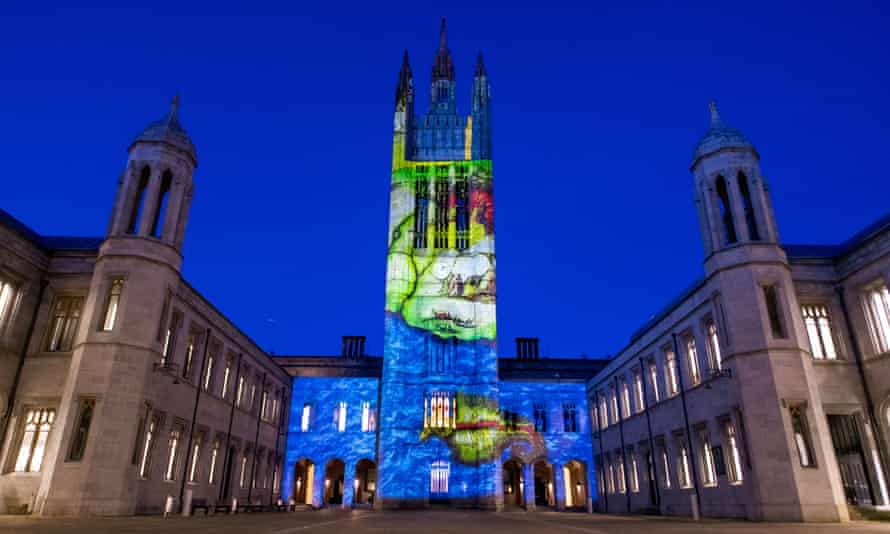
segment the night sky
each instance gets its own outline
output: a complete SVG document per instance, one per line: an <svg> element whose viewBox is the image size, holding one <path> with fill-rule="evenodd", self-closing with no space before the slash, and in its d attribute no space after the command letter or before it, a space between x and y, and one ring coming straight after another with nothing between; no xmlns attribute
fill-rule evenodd
<svg viewBox="0 0 890 534"><path fill-rule="evenodd" d="M340 335L367 335L370 353L382 354L384 287L394 91L403 50L410 50L419 114L426 110L430 70L441 16L447 16L449 42L457 71L460 112L467 113L476 51L483 50L492 88L500 354L513 356L515 336L539 336L545 356L601 356L621 350L632 332L703 272L703 255L689 170L691 151L708 126L707 101L717 99L725 123L742 130L757 145L771 189L782 240L787 243L839 243L887 212L890 195L890 4L883 2L785 2L703 3L687 9L660 3L634 8L598 7L534 9L444 5L325 2L321 8L291 1L275 7L261 2L127 2L77 9L6 0L0 8L0 154L4 183L0 206L42 234L103 235L129 142L150 122L166 114L172 94L181 93L181 120L198 148L196 187L185 243L184 277L262 346L279 354L337 354Z"/></svg>

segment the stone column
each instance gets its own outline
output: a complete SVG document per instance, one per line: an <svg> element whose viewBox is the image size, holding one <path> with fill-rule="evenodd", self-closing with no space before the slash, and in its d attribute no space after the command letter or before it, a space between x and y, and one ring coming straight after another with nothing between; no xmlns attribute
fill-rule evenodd
<svg viewBox="0 0 890 534"><path fill-rule="evenodd" d="M316 508L324 506L325 480L326 479L324 466L315 466L312 487L312 506Z"/></svg>
<svg viewBox="0 0 890 534"><path fill-rule="evenodd" d="M155 213L158 208L159 197L161 182L160 166L154 166L151 172L142 211L140 215L139 226L137 234L141 236L150 236L151 228Z"/></svg>
<svg viewBox="0 0 890 534"><path fill-rule="evenodd" d="M555 506L557 510L561 511L565 510L565 482L563 468L562 464L552 463L553 483L553 492L555 500Z"/></svg>
<svg viewBox="0 0 890 534"><path fill-rule="evenodd" d="M534 511L536 506L535 486L534 475L534 464L523 464L523 494L527 511Z"/></svg>
<svg viewBox="0 0 890 534"><path fill-rule="evenodd" d="M342 503L342 508L347 509L352 507L355 499L355 485L358 481L355 476L355 469L350 473L344 461L344 483Z"/></svg>
<svg viewBox="0 0 890 534"><path fill-rule="evenodd" d="M181 210L187 190L186 180L180 176L174 177L170 188L166 212L163 214L164 220L158 222L162 225L160 237L163 241L172 244L175 242Z"/></svg>

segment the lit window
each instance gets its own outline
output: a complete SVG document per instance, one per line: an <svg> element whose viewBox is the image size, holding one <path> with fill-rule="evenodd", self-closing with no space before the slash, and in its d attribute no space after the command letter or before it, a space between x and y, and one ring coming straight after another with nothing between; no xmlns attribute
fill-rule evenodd
<svg viewBox="0 0 890 534"><path fill-rule="evenodd" d="M657 367L653 360L652 362L649 363L649 369L650 381L652 385L653 394L653 398L656 403L660 401L660 393L658 385L658 380Z"/></svg>
<svg viewBox="0 0 890 534"><path fill-rule="evenodd" d="M414 248L419 249L423 249L427 247L427 233L429 202L429 182L428 178L422 176L418 176L415 183L414 234ZM424 172L419 165L417 169L418 173Z"/></svg>
<svg viewBox="0 0 890 534"><path fill-rule="evenodd" d="M224 369L224 373L221 392L221 396L225 399L228 395L229 385L231 373L231 358L226 361L226 365Z"/></svg>
<svg viewBox="0 0 890 534"><path fill-rule="evenodd" d="M617 474L618 492L622 494L626 493L625 474L624 465L622 461L617 461ZM615 456L620 457L620 454Z"/></svg>
<svg viewBox="0 0 890 534"><path fill-rule="evenodd" d="M193 365L194 353L195 347L197 340L197 335L194 333L190 333L187 340L186 351L182 372L182 376L187 379L190 378Z"/></svg>
<svg viewBox="0 0 890 534"><path fill-rule="evenodd" d="M606 429L609 425L606 396L600 394L600 424L602 429Z"/></svg>
<svg viewBox="0 0 890 534"><path fill-rule="evenodd" d="M16 287L10 283L2 280L0 280L0 332L3 331L8 323L11 316L16 294Z"/></svg>
<svg viewBox="0 0 890 534"><path fill-rule="evenodd" d="M213 349L211 353L207 357L207 362L205 368L205 373L203 379L203 387L205 391L209 391L211 389L212 383L214 365L215 357L219 349Z"/></svg>
<svg viewBox="0 0 890 534"><path fill-rule="evenodd" d="M690 468L690 461L687 447L685 443L680 445L680 452L678 460L678 468L679 484L681 488L690 488L693 484Z"/></svg>
<svg viewBox="0 0 890 534"><path fill-rule="evenodd" d="M77 423L74 432L68 458L69 461L78 461L82 460L85 452L87 441L95 406L95 399L81 399L79 409Z"/></svg>
<svg viewBox="0 0 890 534"><path fill-rule="evenodd" d="M181 431L179 428L175 428L171 431L168 443L168 462L164 476L165 480L174 480L175 478L178 452L181 436Z"/></svg>
<svg viewBox="0 0 890 534"><path fill-rule="evenodd" d="M448 249L448 229L449 223L448 218L450 194L447 175L443 178L437 178L434 183L435 191L435 221L434 246L438 249Z"/></svg>
<svg viewBox="0 0 890 534"><path fill-rule="evenodd" d="M238 381L236 397L236 406L241 408L244 400L244 394L245 380L244 376L239 376Z"/></svg>
<svg viewBox="0 0 890 534"><path fill-rule="evenodd" d="M637 461L635 453L632 451L629 453L630 457L630 486L631 492L635 493L639 492L639 487L638 468Z"/></svg>
<svg viewBox="0 0 890 534"><path fill-rule="evenodd" d="M161 359L160 363L163 367L169 362L170 356L176 345L175 340L181 319L181 314L178 312L174 312L171 317L167 328L165 332L161 354Z"/></svg>
<svg viewBox="0 0 890 534"><path fill-rule="evenodd" d="M546 404L542 402L536 402L534 405L534 417L535 431L541 433L547 432L547 415Z"/></svg>
<svg viewBox="0 0 890 534"><path fill-rule="evenodd" d="M451 392L445 392L440 391L428 393L424 399L424 428L455 428L456 424L456 400Z"/></svg>
<svg viewBox="0 0 890 534"><path fill-rule="evenodd" d="M221 445L218 439L214 441L213 446L211 452L209 470L208 483L212 485L215 481L216 464L217 464L220 447Z"/></svg>
<svg viewBox="0 0 890 534"><path fill-rule="evenodd" d="M608 483L608 493L615 493L614 473L613 465L610 461L607 466L608 472L607 485Z"/></svg>
<svg viewBox="0 0 890 534"><path fill-rule="evenodd" d="M341 400L335 408L334 413L334 424L336 425L338 432L345 432L346 428L346 419L347 403Z"/></svg>
<svg viewBox="0 0 890 534"><path fill-rule="evenodd" d="M455 182L455 208L456 230L456 249L463 250L469 248L470 210L469 202L469 190L468 181L465 175L466 171L465 167L462 166L457 168L460 175Z"/></svg>
<svg viewBox="0 0 890 534"><path fill-rule="evenodd" d="M372 409L370 402L364 401L362 405L362 419L361 423L363 432L372 432L376 430L376 410Z"/></svg>
<svg viewBox="0 0 890 534"><path fill-rule="evenodd" d="M811 352L815 359L836 359L837 356L831 332L830 322L827 307L823 305L806 305L802 307L802 313L810 342Z"/></svg>
<svg viewBox="0 0 890 534"><path fill-rule="evenodd" d="M430 478L430 492L433 494L447 494L449 490L449 483L450 463L440 460L435 462L431 465Z"/></svg>
<svg viewBox="0 0 890 534"><path fill-rule="evenodd" d="M720 350L719 339L715 322L709 322L706 327L706 332L708 341L707 346L712 371L718 371L722 370L722 355Z"/></svg>
<svg viewBox="0 0 890 534"><path fill-rule="evenodd" d="M778 338L785 338L786 336L779 306L779 296L775 285L763 286L764 297L770 326L773 337Z"/></svg>
<svg viewBox="0 0 890 534"><path fill-rule="evenodd" d="M139 476L143 478L147 478L149 472L151 461L151 454L153 445L154 435L157 429L157 418L152 418L149 422L146 431L139 467Z"/></svg>
<svg viewBox="0 0 890 534"><path fill-rule="evenodd" d="M736 433L735 426L730 422L726 422L726 428L727 440L729 451L730 460L729 465L729 477L731 483L741 483L743 480L743 474L738 440Z"/></svg>
<svg viewBox="0 0 890 534"><path fill-rule="evenodd" d="M686 339L687 358L688 362L687 362L690 373L690 382L693 386L699 384L701 378L696 346L694 337L690 336Z"/></svg>
<svg viewBox="0 0 890 534"><path fill-rule="evenodd" d="M866 295L866 300L867 314L871 328L872 333L877 350L882 353L890 350L890 294L886 285L869 290Z"/></svg>
<svg viewBox="0 0 890 534"><path fill-rule="evenodd" d="M248 410L253 411L255 404L257 386L255 382L254 381L251 385L250 394L250 399L248 407Z"/></svg>
<svg viewBox="0 0 890 534"><path fill-rule="evenodd" d="M301 432L308 432L310 428L311 419L312 407L310 403L304 403L302 410L301 417Z"/></svg>
<svg viewBox="0 0 890 534"><path fill-rule="evenodd" d="M261 397L260 415L262 420L267 421L269 420L268 405L268 398L269 394L268 390L264 390Z"/></svg>
<svg viewBox="0 0 890 534"><path fill-rule="evenodd" d="M667 392L668 396L673 396L679 393L679 386L675 354L672 349L666 349L665 354L666 380Z"/></svg>
<svg viewBox="0 0 890 534"><path fill-rule="evenodd" d="M702 437L702 458L701 462L702 466L703 482L704 486L716 486L717 484L713 451L710 445L709 439L706 437Z"/></svg>
<svg viewBox="0 0 890 534"><path fill-rule="evenodd" d="M798 454L801 467L816 467L815 461L809 436L808 428L805 415L801 406L795 406L790 409L793 437Z"/></svg>
<svg viewBox="0 0 890 534"><path fill-rule="evenodd" d="M662 460L664 475L664 485L665 489L671 489L671 473L670 464L666 447L662 444L661 455Z"/></svg>
<svg viewBox="0 0 890 534"><path fill-rule="evenodd" d="M189 482L196 482L198 461L200 456L201 443L203 439L203 435L199 434L197 438L193 444L191 458L191 462L189 470L189 476L188 478Z"/></svg>
<svg viewBox="0 0 890 534"><path fill-rule="evenodd" d="M245 451L242 456L241 461L239 480L239 487L244 488L246 481L247 469L248 453Z"/></svg>
<svg viewBox="0 0 890 534"><path fill-rule="evenodd" d="M123 279L117 278L112 280L107 299L105 309L104 319L102 323L102 331L112 331L115 325L116 319L118 314L123 284Z"/></svg>
<svg viewBox="0 0 890 534"><path fill-rule="evenodd" d="M633 377L634 383L635 398L635 402L636 412L638 413L643 411L645 407L644 402L644 396L642 376L639 372L635 372Z"/></svg>
<svg viewBox="0 0 890 534"><path fill-rule="evenodd" d="M614 423L619 421L619 416L617 394L614 384L611 388L611 419Z"/></svg>
<svg viewBox="0 0 890 534"><path fill-rule="evenodd" d="M23 431L14 468L15 472L38 472L42 464L48 437L54 420L55 410L51 409L28 409L25 415Z"/></svg>
<svg viewBox="0 0 890 534"><path fill-rule="evenodd" d="M578 432L578 425L576 407L575 403L563 403L564 427L564 432Z"/></svg>
<svg viewBox="0 0 890 534"><path fill-rule="evenodd" d="M51 325L50 335L47 341L47 351L53 352L60 351L71 351L80 316L82 303L83 301L82 297L59 297L56 302Z"/></svg>
<svg viewBox="0 0 890 534"><path fill-rule="evenodd" d="M621 380L621 391L622 415L625 420L631 415L630 404L630 396L628 384L623 377Z"/></svg>

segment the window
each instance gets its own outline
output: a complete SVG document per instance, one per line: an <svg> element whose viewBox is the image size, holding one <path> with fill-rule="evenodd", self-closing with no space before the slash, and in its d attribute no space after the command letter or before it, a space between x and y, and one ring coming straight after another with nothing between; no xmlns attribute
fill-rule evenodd
<svg viewBox="0 0 890 534"><path fill-rule="evenodd" d="M696 385L700 383L701 379L699 364L695 340L690 334L686 340L686 345L687 363L690 375L690 385Z"/></svg>
<svg viewBox="0 0 890 534"><path fill-rule="evenodd" d="M735 426L729 421L725 423L725 429L727 437L727 444L729 451L729 477L730 483L741 483L743 480L743 474L739 446Z"/></svg>
<svg viewBox="0 0 890 534"><path fill-rule="evenodd" d="M238 377L238 381L236 397L236 406L242 409L244 400L245 379L243 375Z"/></svg>
<svg viewBox="0 0 890 534"><path fill-rule="evenodd" d="M372 409L371 405L369 401L364 401L362 404L362 415L361 426L362 432L372 432L376 430L376 410Z"/></svg>
<svg viewBox="0 0 890 534"><path fill-rule="evenodd" d="M672 349L666 349L665 351L666 385L667 393L669 397L675 396L679 391L679 386L675 354Z"/></svg>
<svg viewBox="0 0 890 534"><path fill-rule="evenodd" d="M827 307L823 305L803 305L802 312L810 344L812 354L815 359L837 359L837 355L832 337L830 320Z"/></svg>
<svg viewBox="0 0 890 534"><path fill-rule="evenodd" d="M101 330L108 332L113 330L115 325L118 314L123 284L123 279L117 278L112 280L106 301L105 311L103 320Z"/></svg>
<svg viewBox="0 0 890 534"><path fill-rule="evenodd" d="M564 432L578 432L578 425L576 407L575 403L563 403L564 427Z"/></svg>
<svg viewBox="0 0 890 534"><path fill-rule="evenodd" d="M139 476L143 478L147 478L151 467L151 454L153 447L154 436L157 429L158 422L157 418L152 417L149 421L146 429L139 467Z"/></svg>
<svg viewBox="0 0 890 534"><path fill-rule="evenodd" d="M765 302L770 326L773 337L778 338L785 338L786 336L779 306L779 298L777 292L776 286L772 285L768 285L763 287Z"/></svg>
<svg viewBox="0 0 890 534"><path fill-rule="evenodd" d="M890 294L886 285L883 285L869 290L866 295L866 303L868 322L869 322L877 351L881 353L890 351Z"/></svg>
<svg viewBox="0 0 890 534"><path fill-rule="evenodd" d="M334 413L334 424L339 432L345 432L346 428L346 420L347 404L345 401L341 401L335 406Z"/></svg>
<svg viewBox="0 0 890 534"><path fill-rule="evenodd" d="M15 472L39 472L41 467L49 434L55 417L55 410L43 408L44 409L29 409L25 412L24 425L14 468Z"/></svg>
<svg viewBox="0 0 890 534"><path fill-rule="evenodd" d="M457 342L456 338L449 340L443 339L431 334L428 339L428 366L429 372L440 374L450 372ZM464 283L459 275L452 275L446 280L450 280L448 293L453 296L463 294Z"/></svg>
<svg viewBox="0 0 890 534"><path fill-rule="evenodd" d="M711 321L706 323L707 346L710 365L712 372L718 371L722 370L722 355L720 351L719 339L715 322Z"/></svg>
<svg viewBox="0 0 890 534"><path fill-rule="evenodd" d="M56 302L53 314L49 338L48 337L46 350L51 352L72 350L73 342L80 316L83 299L80 297L59 297Z"/></svg>
<svg viewBox="0 0 890 534"><path fill-rule="evenodd" d="M15 302L15 298L17 291L16 287L9 282L0 279L0 332L3 332L9 322Z"/></svg>
<svg viewBox="0 0 890 534"><path fill-rule="evenodd" d="M208 479L208 483L212 485L215 483L216 464L217 464L219 452L221 446L220 439L215 439L211 451Z"/></svg>
<svg viewBox="0 0 890 534"><path fill-rule="evenodd" d="M738 181L743 203L743 209L750 240L757 241L760 239L754 208L750 193L746 176L741 171L738 175Z"/></svg>
<svg viewBox="0 0 890 534"><path fill-rule="evenodd" d="M414 225L414 248L419 249L423 249L427 247L427 232L429 204L429 182L428 178L418 175L415 184L415 202ZM418 166L416 171L419 173L424 172L425 168Z"/></svg>
<svg viewBox="0 0 890 534"><path fill-rule="evenodd" d="M724 232L724 240L726 245L737 243L737 236L734 224L730 200L725 179L721 175L716 182L716 190L719 202L720 215L722 220Z"/></svg>
<svg viewBox="0 0 890 534"><path fill-rule="evenodd" d="M248 407L248 410L252 412L256 405L255 400L256 402L256 396L257 386L256 381L251 383L250 395L250 399ZM258 381L258 378L254 379Z"/></svg>
<svg viewBox="0 0 890 534"><path fill-rule="evenodd" d="M648 366L650 381L652 385L653 395L653 399L656 403L660 401L660 393L658 385L658 380L657 367L654 361L651 361Z"/></svg>
<svg viewBox="0 0 890 534"><path fill-rule="evenodd" d="M715 461L712 449L709 440L707 436L701 436L701 462L703 482L704 486L717 486L717 481L716 476Z"/></svg>
<svg viewBox="0 0 890 534"><path fill-rule="evenodd" d="M231 374L231 367L232 361L230 357L226 362L226 365L224 369L224 373L222 385L221 395L224 400L228 395L229 386Z"/></svg>
<svg viewBox="0 0 890 534"><path fill-rule="evenodd" d="M635 402L636 412L638 413L643 411L645 407L644 399L643 382L641 374L638 372L634 372L633 376L635 396Z"/></svg>
<svg viewBox="0 0 890 534"><path fill-rule="evenodd" d="M451 392L446 392L439 391L428 393L424 399L424 428L454 428L456 421L456 401Z"/></svg>
<svg viewBox="0 0 890 534"><path fill-rule="evenodd" d="M450 464L447 462L439 460L432 463L430 473L430 493L437 494L448 493L449 489L449 480Z"/></svg>
<svg viewBox="0 0 890 534"><path fill-rule="evenodd" d="M434 244L436 249L447 249L449 245L448 240L449 186L447 177L441 178L437 177L435 184L435 223ZM437 167L437 171L441 168Z"/></svg>
<svg viewBox="0 0 890 534"><path fill-rule="evenodd" d="M182 372L183 378L190 379L193 367L194 353L197 340L197 334L193 332L189 334L187 341L185 357Z"/></svg>
<svg viewBox="0 0 890 534"><path fill-rule="evenodd" d="M198 462L200 455L200 451L203 439L203 435L199 434L192 445L191 460L188 479L189 482L196 482L198 470L197 471Z"/></svg>
<svg viewBox="0 0 890 534"><path fill-rule="evenodd" d="M171 430L168 442L168 462L165 471L164 479L170 481L175 480L176 470L178 459L179 445L180 445L182 429L178 427L175 427Z"/></svg>
<svg viewBox="0 0 890 534"><path fill-rule="evenodd" d="M260 414L261 419L268 422L269 421L268 402L269 393L268 390L264 390L261 397Z"/></svg>
<svg viewBox="0 0 890 534"><path fill-rule="evenodd" d="M176 337L182 318L181 312L174 311L172 315L166 331L165 331L161 354L160 366L166 366L170 361L170 357L176 345Z"/></svg>
<svg viewBox="0 0 890 534"><path fill-rule="evenodd" d="M615 476L613 465L610 461L607 466L608 472L607 485L608 483L608 493L613 494L615 491L615 485L614 474Z"/></svg>
<svg viewBox="0 0 890 534"><path fill-rule="evenodd" d="M312 410L312 405L309 403L304 403L302 410L301 417L301 432L308 432L310 429Z"/></svg>
<svg viewBox="0 0 890 534"><path fill-rule="evenodd" d="M170 192L172 184L172 173L167 169L162 177L157 206L153 219L150 234L152 236L158 238L162 236L164 220L169 202Z"/></svg>
<svg viewBox="0 0 890 534"><path fill-rule="evenodd" d="M455 204L456 226L456 249L463 250L469 248L469 217L470 213L469 208L469 188L466 176L466 166L458 166L458 177L455 183Z"/></svg>
<svg viewBox="0 0 890 534"><path fill-rule="evenodd" d="M242 455L240 464L239 487L244 488L246 483L247 467L248 457L248 453L245 451Z"/></svg>
<svg viewBox="0 0 890 534"><path fill-rule="evenodd" d="M668 453L666 448L663 444L661 450L661 455L663 467L664 475L664 489L671 489L671 474L670 463L668 457Z"/></svg>
<svg viewBox="0 0 890 534"><path fill-rule="evenodd" d="M614 384L611 388L611 419L613 423L617 423L619 419L618 402L617 397L617 393Z"/></svg>
<svg viewBox="0 0 890 534"><path fill-rule="evenodd" d="M534 405L534 413L533 411L534 419L535 431L541 433L547 432L547 417L546 404L542 402L535 402Z"/></svg>
<svg viewBox="0 0 890 534"><path fill-rule="evenodd" d="M801 467L816 467L815 459L810 440L807 422L803 406L795 406L790 408L790 412L794 442L797 450Z"/></svg>
<svg viewBox="0 0 890 534"><path fill-rule="evenodd" d="M622 461L617 461L617 480L618 492L622 494L626 493L626 484L624 464ZM616 458L620 458L620 453L616 454Z"/></svg>
<svg viewBox="0 0 890 534"><path fill-rule="evenodd" d="M599 411L600 419L600 425L602 429L606 429L609 425L608 413L607 408L607 403L605 395L600 395L600 407Z"/></svg>
<svg viewBox="0 0 890 534"><path fill-rule="evenodd" d="M631 414L630 405L630 396L628 384L623 377L621 380L621 407L622 417L625 419L629 418Z"/></svg>
<svg viewBox="0 0 890 534"><path fill-rule="evenodd" d="M691 488L693 485L690 468L690 460L687 445L683 442L680 446L680 451L678 461L678 468L679 484L681 488Z"/></svg>
<svg viewBox="0 0 890 534"><path fill-rule="evenodd" d="M68 456L68 461L82 461L87 444L87 440L95 407L95 399L80 399L77 419Z"/></svg>
<svg viewBox="0 0 890 534"><path fill-rule="evenodd" d="M216 342L210 345L210 351L207 357L203 380L203 387L205 391L210 391L213 385L213 379L214 363L219 352L219 346Z"/></svg>
<svg viewBox="0 0 890 534"><path fill-rule="evenodd" d="M142 170L135 195L130 218L127 227L126 234L135 234L138 230L138 224L140 220L140 215L144 207L144 202L145 192L148 186L151 173L150 166L145 166Z"/></svg>
<svg viewBox="0 0 890 534"><path fill-rule="evenodd" d="M501 413L501 417L503 421L504 425L504 430L510 432L516 432L519 428L519 417L518 413L513 411L507 410L503 410Z"/></svg>
<svg viewBox="0 0 890 534"><path fill-rule="evenodd" d="M639 485L638 468L636 456L634 452L631 451L628 453L630 457L630 489L633 494L639 492Z"/></svg>

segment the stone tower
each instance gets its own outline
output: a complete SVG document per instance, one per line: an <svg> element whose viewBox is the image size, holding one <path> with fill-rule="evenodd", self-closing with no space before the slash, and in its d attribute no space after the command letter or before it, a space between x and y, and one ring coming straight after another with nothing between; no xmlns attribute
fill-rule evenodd
<svg viewBox="0 0 890 534"><path fill-rule="evenodd" d="M56 428L63 430L51 433L35 508L42 514L132 514L137 500L137 475L134 448L146 399L150 399L162 348L160 326L170 293L179 285L182 245L193 186L192 176L197 164L195 148L178 119L178 98L174 98L168 116L151 124L131 143L127 165L121 176L106 238L100 247L61 398ZM56 469L66 459L80 398L100 398L91 432L102 437L80 462Z"/></svg>
<svg viewBox="0 0 890 534"><path fill-rule="evenodd" d="M379 499L385 507L424 506L437 501L485 507L495 507L499 426L495 306L496 287L493 214L489 85L480 53L475 71L470 115L462 116L457 111L455 70L443 22L432 70L429 110L415 119L412 73L405 53L396 93L385 315L385 338L379 451Z"/></svg>
<svg viewBox="0 0 890 534"><path fill-rule="evenodd" d="M831 466L827 460L833 452L819 390L815 385L806 334L785 251L781 246L767 186L759 166L759 155L753 144L738 130L727 126L720 117L716 105L712 101L710 127L695 149L691 169L696 183L696 199L704 245L706 274L722 292L714 300L733 304L722 307L726 332L720 334L727 348L726 367L732 378L730 389L746 411L745 418L750 456L757 459L756 476L752 483L761 503L751 516L764 520L780 518L814 521L837 520L847 515L836 469L804 467L797 447L807 447L807 461L819 466ZM805 444L794 443L792 437L812 441Z"/></svg>

